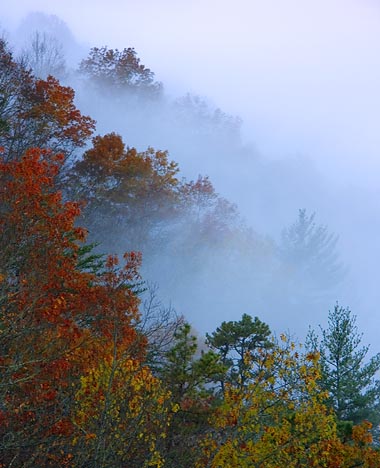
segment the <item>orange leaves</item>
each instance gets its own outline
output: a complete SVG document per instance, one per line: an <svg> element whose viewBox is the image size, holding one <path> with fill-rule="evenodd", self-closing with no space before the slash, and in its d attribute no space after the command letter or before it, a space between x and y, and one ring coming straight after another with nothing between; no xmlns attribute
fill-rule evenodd
<svg viewBox="0 0 380 468"><path fill-rule="evenodd" d="M95 127L95 123L89 116L82 116L80 112L74 105L74 90L69 87L61 86L58 80L51 76L44 80L36 80L35 85L31 108L26 111L24 115L27 118L31 118L36 119L39 123L37 133L48 131L52 134L50 136L60 141L68 140L76 146L83 146L87 138L90 137Z"/></svg>
<svg viewBox="0 0 380 468"><path fill-rule="evenodd" d="M69 437L72 435L73 431L73 425L71 421L67 418L63 418L58 421L54 423L50 430L51 434L57 436L62 436Z"/></svg>
<svg viewBox="0 0 380 468"><path fill-rule="evenodd" d="M60 169L61 163L60 158L53 158L50 162L45 157L51 154L47 151L36 149L30 149L20 162L0 162L1 180L5 181L0 189L0 193L3 203L3 213L0 220L3 238L3 242L7 242L3 261L20 258L17 275L19 279L28 280L28 283L41 280L39 273L46 272L57 279L51 284L62 281L57 277L57 265L60 271L74 267L74 261L65 255L64 249L69 249L74 253L77 249L77 245L74 241L83 239L84 235L83 231L74 227L74 222L80 211L78 204L69 202L63 203L60 192L54 192L54 180ZM45 275L45 280L39 287L50 282ZM43 256L49 261L41 263Z"/></svg>
<svg viewBox="0 0 380 468"><path fill-rule="evenodd" d="M85 152L85 158L88 162L88 164L95 164L105 168L105 172L109 175L111 175L115 167L113 166L122 160L125 155L125 146L120 136L114 133L104 135L103 137L99 136L99 135L92 139L93 147Z"/></svg>
<svg viewBox="0 0 380 468"><path fill-rule="evenodd" d="M0 305L0 321L1 377L0 398L4 403L2 417L7 421L0 429L1 438L6 437L9 429L22 447L27 442L39 452L36 463L43 464L47 459L62 460L59 449L72 432L73 397L80 383L80 377L86 375L91 368L101 362L109 363L114 359L125 359L129 355L134 357L137 366L146 342L139 337L132 324L138 318L138 300L134 292L135 282L140 281L138 270L142 258L136 253L126 254L124 265L119 267L117 258L111 256L98 275L77 270L80 243L85 239L86 231L74 225L80 210L78 203L64 202L55 188L55 178L62 164L62 157L55 158L45 150L31 149L20 161L0 162L2 210L0 214L1 251L0 264L2 297L8 299ZM141 388L150 376L143 373ZM6 456L12 458L16 455L10 448ZM117 388L112 385L111 394Z"/></svg>
<svg viewBox="0 0 380 468"><path fill-rule="evenodd" d="M326 466L329 468L352 468L358 466L369 468L378 468L380 465L380 453L377 447L372 444L371 424L367 421L364 422L352 428L352 436L344 443L340 440L336 438L325 441L325 451L327 455L328 462Z"/></svg>
<svg viewBox="0 0 380 468"><path fill-rule="evenodd" d="M150 148L143 152L137 152L135 148L126 148L120 136L114 133L98 136L93 139L93 147L85 152L82 160L75 164L69 174L70 185L76 198L85 200L86 206L83 211L83 222L91 228L92 240L96 240L100 233L104 231L106 225L109 232L106 241L110 242L109 248L113 248L111 238L120 239L128 239L129 248L143 250L149 240L156 237L153 233L157 232L156 225L169 227L180 208L182 196L181 191L181 182L177 179L178 169L177 164L169 160L167 152L157 151Z"/></svg>
<svg viewBox="0 0 380 468"><path fill-rule="evenodd" d="M132 192L146 197L154 192L156 196L160 191L168 190L178 184L176 177L178 170L177 165L173 162L169 162L167 152L155 151L150 147L146 152L139 153L133 148L126 149L121 137L113 132L102 136L98 136L93 139L93 147L85 152L83 160L77 163L75 167L75 173L82 177L91 177L90 185L94 182L98 184L104 183L103 190L107 190L110 200L120 201L121 192L125 193L125 200L131 196ZM100 184L97 189L102 189Z"/></svg>
<svg viewBox="0 0 380 468"><path fill-rule="evenodd" d="M373 440L372 435L369 431L371 430L372 426L371 422L365 421L361 424L353 427L352 436L353 441L357 444L362 445L367 445L372 444Z"/></svg>
<svg viewBox="0 0 380 468"><path fill-rule="evenodd" d="M71 88L60 85L59 81L50 76L45 80L38 80L23 65L14 61L12 55L7 49L4 40L0 40L0 75L2 79L2 105L0 111L0 146L7 148L7 159L20 159L23 153L31 147L36 146L50 148L55 152L63 151L67 158L75 148L83 146L95 128L95 123L89 116L83 116L74 104L74 92Z"/></svg>

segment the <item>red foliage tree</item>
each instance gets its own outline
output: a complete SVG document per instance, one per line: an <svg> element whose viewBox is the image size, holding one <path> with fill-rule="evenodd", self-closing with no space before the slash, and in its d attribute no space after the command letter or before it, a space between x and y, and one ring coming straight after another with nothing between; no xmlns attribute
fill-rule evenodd
<svg viewBox="0 0 380 468"><path fill-rule="evenodd" d="M2 92L2 97L0 109L0 145L6 149L6 158L11 159L20 159L27 149L34 146L49 148L55 152L62 152L66 158L71 155L76 148L83 146L94 130L95 123L89 116L83 116L74 104L74 92L72 88L60 85L59 81L50 76L45 80L36 79L23 65L15 61L4 40L0 38L0 88Z"/></svg>
<svg viewBox="0 0 380 468"><path fill-rule="evenodd" d="M6 463L12 462L18 466L62 466L68 454L69 441L75 432L71 416L73 398L80 385L80 377L98 360L104 360L110 338L118 352L138 360L143 350L144 342L135 331L133 323L138 318L138 301L133 286L139 279L138 270L140 259L138 254L127 254L125 268L115 268L116 260L111 257L105 265L103 272L97 275L77 269L79 246L87 234L84 230L75 226L75 220L81 210L77 203L63 202L61 194L55 190L54 182L62 163L62 156L54 156L42 150L32 148L20 161L0 162L1 195L0 228L1 255L0 262L0 401L1 436L0 459Z"/></svg>

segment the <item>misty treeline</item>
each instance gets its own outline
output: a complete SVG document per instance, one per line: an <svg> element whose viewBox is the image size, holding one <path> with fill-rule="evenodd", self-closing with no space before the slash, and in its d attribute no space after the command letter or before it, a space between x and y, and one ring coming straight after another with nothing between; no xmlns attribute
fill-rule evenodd
<svg viewBox="0 0 380 468"><path fill-rule="evenodd" d="M219 282L227 299L238 308L237 283L247 287L254 307L281 309L279 298L297 308L306 304L315 310L346 273L337 251L337 237L315 221L315 215L301 208L293 224L284 228L279 242L261 235L246 225L234 204L218 194L207 175L187 180L166 150L128 146L117 127L98 132L124 110L131 124L154 128L156 122L164 121L168 131L179 135L186 151L190 141L194 159L215 144L232 159L234 144L239 151L238 121L191 95L172 103L150 69L143 65L134 49L92 48L74 73L66 70L61 48L42 33L36 33L29 48L17 59L4 39L0 41L0 235L1 248L0 265L0 466L145 467L280 467L379 467L380 459L377 442L380 386L375 376L380 368L380 354L370 358L350 309L334 305L325 326L309 332L304 347L288 334L274 335L266 322L242 312L241 320L224 320L214 331L201 338L191 327L186 315L179 315L160 301L161 289L180 291L187 299L198 294L210 295ZM66 84L72 78L84 109L76 107L74 89ZM82 112L95 102L100 106L89 116ZM219 314L217 301L208 313Z"/></svg>
<svg viewBox="0 0 380 468"><path fill-rule="evenodd" d="M46 79L50 73L75 90L75 103L81 111L96 120L96 134L112 145L112 136L121 138L126 150L138 151L138 160L150 158L152 165L162 164L156 158L166 158L165 186L147 178L147 183L157 185L146 198L132 191L131 174L118 172L121 183L100 193L82 184L91 168L93 155L89 153L79 162L80 153L73 155L66 167L79 163L68 198L75 199L89 198L82 222L89 230L89 241L98 243L97 252L118 253L133 249L141 251L144 258L142 269L144 279L160 286L160 297L195 321L203 332L218 324L219 319L229 319L238 297L241 310L256 310L270 318L270 311L276 311L276 331L285 329L307 311L308 322L312 320L336 300L339 289L346 287L344 281L347 269L340 258L337 239L311 210L298 212L297 208L308 207L308 199L296 206L293 217L279 218L272 236L260 231L260 217L276 217L278 210L273 194L288 190L284 184L291 184L295 193L299 193L298 181L291 182L297 167L261 167L253 150L242 143L240 119L227 114L204 98L189 93L177 98L170 96L151 70L142 63L132 47L119 50L104 46L82 51L83 57L73 61L73 51L81 50L65 24L57 18L35 13L29 16L17 36L26 40L19 42L19 60L39 78ZM236 203L248 205L249 210L259 214L256 219L247 221L238 211ZM314 185L307 179L301 182L309 186L312 193ZM94 143L99 149L103 143L98 139ZM132 197L141 200L132 206ZM121 153L119 161L114 165L123 165ZM124 192L127 183L131 192ZM122 192L126 203L119 197Z"/></svg>

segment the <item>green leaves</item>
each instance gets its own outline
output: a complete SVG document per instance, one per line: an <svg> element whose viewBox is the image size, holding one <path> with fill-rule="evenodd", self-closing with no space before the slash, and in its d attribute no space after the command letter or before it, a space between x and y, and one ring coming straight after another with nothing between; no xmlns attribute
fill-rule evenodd
<svg viewBox="0 0 380 468"><path fill-rule="evenodd" d="M200 357L196 357L197 350L198 346L196 337L191 334L191 326L186 322L174 336L175 342L173 346L166 354L166 362L163 366L161 372L162 377L169 385L175 397L179 399L185 397L196 397L196 394L204 390L206 385L216 381L218 376L225 371L225 366L222 364L218 355L212 351L202 352Z"/></svg>
<svg viewBox="0 0 380 468"><path fill-rule="evenodd" d="M212 349L216 350L220 357L223 364L229 368L227 380L239 385L243 385L249 376L250 372L245 362L247 356L251 359L255 359L255 353L261 350L271 347L271 342L269 338L271 333L268 325L263 322L257 317L253 318L247 314L243 314L242 319L238 321L223 322L217 330L211 334L206 334L207 342ZM224 381L222 381L222 389L224 386Z"/></svg>
<svg viewBox="0 0 380 468"><path fill-rule="evenodd" d="M336 304L333 311L328 314L328 326L325 330L321 326L321 336L319 340L314 331L309 333L309 347L319 350L321 356L322 378L321 385L329 392L331 404L339 420L345 420L357 423L367 419L374 423L378 422L380 418L377 409L379 404L380 394L379 382L375 378L376 373L380 370L380 353L367 360L369 346L361 346L362 335L358 331L356 324L356 318L348 308L344 308Z"/></svg>

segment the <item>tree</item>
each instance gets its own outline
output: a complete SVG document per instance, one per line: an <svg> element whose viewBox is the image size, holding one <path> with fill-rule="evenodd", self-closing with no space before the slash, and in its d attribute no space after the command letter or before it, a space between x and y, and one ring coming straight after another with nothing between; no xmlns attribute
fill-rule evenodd
<svg viewBox="0 0 380 468"><path fill-rule="evenodd" d="M375 424L379 424L380 383L375 377L380 368L380 352L367 360L369 346L361 346L362 335L358 331L356 324L356 316L352 314L349 308L344 308L336 304L333 311L328 312L328 326L325 330L320 326L321 336L320 340L315 332L311 331L308 336L308 346L313 349L318 350L321 356L321 365L322 371L321 386L329 392L329 401L337 416L338 420L359 423L366 419Z"/></svg>
<svg viewBox="0 0 380 468"><path fill-rule="evenodd" d="M185 320L183 316L178 315L172 306L164 306L158 297L158 285L147 282L143 285L147 288L141 295L140 317L136 326L139 331L147 340L147 351L145 361L153 373L157 375L157 371L161 368L167 353L172 347L176 339L175 337L180 328L185 324Z"/></svg>
<svg viewBox="0 0 380 468"><path fill-rule="evenodd" d="M199 177L196 182L180 179L178 165L169 159L168 151L157 151L151 148L139 153L135 148L126 147L121 137L114 133L93 137L93 146L84 153L83 158L75 163L68 176L69 197L73 199L83 199L87 202L83 212L82 223L91 230L91 241L100 241L107 230L107 247L114 249L114 245L124 244L124 250L132 249L142 251L148 262L166 249L181 252L181 256L185 256L184 267L191 260L202 262L202 249L206 249L211 245L224 245L224 241L230 236L238 217L236 207L220 197L207 177ZM163 268L160 255L160 270Z"/></svg>
<svg viewBox="0 0 380 468"><path fill-rule="evenodd" d="M208 345L218 353L223 364L230 368L227 376L227 380L238 386L244 386L247 381L251 378L252 362L259 356L262 351L271 347L270 332L269 326L256 317L253 319L249 314L243 314L242 319L238 321L223 322L212 334L206 334ZM222 390L224 390L225 382L221 381Z"/></svg>
<svg viewBox="0 0 380 468"><path fill-rule="evenodd" d="M308 215L304 208L299 211L298 219L290 226L283 230L278 252L282 267L282 271L287 275L288 295L297 298L303 303L318 304L330 295L334 287L343 280L346 270L340 260L337 248L338 236L329 233L327 226L315 224L315 213ZM304 296L304 300L300 299Z"/></svg>
<svg viewBox="0 0 380 468"><path fill-rule="evenodd" d="M212 141L214 145L219 145L222 147L226 144L233 144L237 145L240 141L240 129L242 122L238 117L232 116L227 114L220 109L211 105L204 99L199 96L188 93L186 95L176 100L173 104L173 109L174 113L173 120L173 124L177 126L178 130L185 139L194 139L200 148L209 145Z"/></svg>
<svg viewBox="0 0 380 468"><path fill-rule="evenodd" d="M21 159L26 150L33 147L49 149L54 153L62 152L67 159L76 149L84 146L87 140L91 135L96 124L89 116L83 116L74 104L74 90L69 87L61 86L58 80L50 76L46 80L36 79L24 65L14 61L5 41L0 39L0 145L6 149L3 157L10 159Z"/></svg>
<svg viewBox="0 0 380 468"><path fill-rule="evenodd" d="M126 318L119 314L120 298L116 292L123 292L125 281L120 282L116 256L108 264L108 274L115 283L107 290L110 303L110 307L104 319L107 323L108 339L102 341L103 349L82 375L75 395L73 409L73 421L77 430L73 441L76 466L110 467L127 465L133 467L162 466L163 459L159 449L165 439L172 412L176 410L170 402L170 391L166 389L157 377L153 376L150 368L143 364L145 352L146 339L133 326L134 336L126 327ZM139 317L135 315L134 322L138 321Z"/></svg>
<svg viewBox="0 0 380 468"><path fill-rule="evenodd" d="M224 401L210 422L213 428L202 442L203 453L196 464L197 468L209 467L214 468L227 467L246 468L276 468L280 467L301 468L317 467L336 468L352 468L360 466L371 468L376 468L380 462L380 452L373 448L369 422L354 428L348 442L344 445L338 436L335 418L325 403L328 395L318 385L321 373L318 363L318 353L301 354L301 350L283 336L284 346L276 344L269 352L262 356L259 373L245 387L227 386L224 395Z"/></svg>
<svg viewBox="0 0 380 468"><path fill-rule="evenodd" d="M125 466L138 468L152 466L163 466L163 457L160 449L165 440L172 413L176 411L170 403L170 392L162 386L158 378L154 377L148 367L141 366L137 360L125 357L114 360L106 359L102 362L97 361L93 367L81 379L81 384L75 396L74 421L77 428L77 433L73 440L72 450L75 456L75 466L114 467Z"/></svg>
<svg viewBox="0 0 380 468"><path fill-rule="evenodd" d="M68 403L71 399L73 388L71 384L86 363L86 354L89 331L80 324L87 323L86 313L95 306L96 290L87 286L92 277L76 270L76 254L79 242L84 240L85 230L74 226L74 219L79 213L79 205L75 203L63 203L60 194L53 190L54 182L63 158L53 157L40 149L29 150L20 161L0 162L1 198L0 229L1 254L0 269L2 275L0 319L1 406L1 459L22 466L49 465L73 432L73 426L69 416ZM78 348L82 350L82 361L78 360Z"/></svg>
<svg viewBox="0 0 380 468"><path fill-rule="evenodd" d="M30 46L23 51L21 60L24 66L31 69L35 77L46 80L49 75L53 76L57 78L61 78L65 75L66 65L62 44L53 36L36 31L31 38L30 42Z"/></svg>
<svg viewBox="0 0 380 468"><path fill-rule="evenodd" d="M110 49L106 46L99 48L95 47L91 49L88 57L81 61L79 71L100 89L113 93L123 91L132 91L136 93L141 92L151 96L156 96L160 94L162 87L161 83L154 81L154 73L148 68L141 64L136 52L133 48L124 48L121 52L117 49Z"/></svg>
<svg viewBox="0 0 380 468"><path fill-rule="evenodd" d="M83 158L75 164L69 176L73 197L86 200L86 206L83 211L83 222L91 231L93 237L98 241L103 238L104 230L108 231L107 237L111 247L125 237L130 245L136 250L144 250L153 234L158 240L161 230L165 232L167 220L175 215L179 199L178 187L180 183L177 177L178 169L177 164L168 159L168 153L164 151L156 151L151 148L144 152L137 152L135 148L126 148L120 136L114 133L98 136L93 139L93 146L84 153Z"/></svg>
<svg viewBox="0 0 380 468"><path fill-rule="evenodd" d="M110 257L92 272L91 254L88 262L82 262L80 245L85 239L86 231L74 225L81 209L78 203L63 201L61 193L57 191L55 181L64 157L47 154L46 150L32 149L19 161L0 161L0 198L2 202L0 212L0 381L0 458L4 466L85 466L120 466L127 459L130 465L138 467L150 462L159 464L158 442L166 430L168 419L168 392L142 363L145 353L146 340L135 328L139 318L138 301L140 255L133 252L124 255L125 265L119 267L117 257Z"/></svg>
<svg viewBox="0 0 380 468"><path fill-rule="evenodd" d="M221 246L233 235L237 233L239 225L239 217L236 205L229 202L217 193L208 176L204 177L199 175L196 181L184 182L180 188L181 194L182 218L192 229L189 230L189 237L186 241L190 246L192 242L191 237L194 239L192 243L208 245Z"/></svg>
<svg viewBox="0 0 380 468"><path fill-rule="evenodd" d="M200 357L196 357L198 345L196 337L191 334L191 327L186 322L174 335L175 340L172 347L168 351L159 371L159 375L164 383L171 392L172 401L178 408L173 417L168 433L165 446L165 452L166 466L170 467L183 466L193 466L197 456L199 439L209 430L207 419L213 412L216 399L213 390L213 385L221 373L225 372L225 368L213 351L202 352Z"/></svg>

